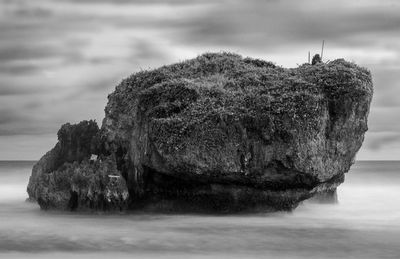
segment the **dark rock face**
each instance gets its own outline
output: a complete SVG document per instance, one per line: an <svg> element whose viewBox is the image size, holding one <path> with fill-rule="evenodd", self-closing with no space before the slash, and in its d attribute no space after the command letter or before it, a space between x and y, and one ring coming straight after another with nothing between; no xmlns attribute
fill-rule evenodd
<svg viewBox="0 0 400 259"><path fill-rule="evenodd" d="M82 209L121 210L126 208L129 195L125 181L121 174L117 169L114 156L107 156L103 155L95 161L89 161L91 154L97 153L101 150L99 145L100 131L95 121L83 121L76 125L64 124L58 132L58 142L54 148L41 158L33 168L27 189L30 200L36 200L43 209L55 208L69 210Z"/></svg>
<svg viewBox="0 0 400 259"><path fill-rule="evenodd" d="M294 69L285 69L264 61L242 57L232 54L223 53L219 54L205 54L195 59L149 71L139 72L124 80L109 97L101 130L89 125L63 126L59 133L59 143L35 165L28 188L30 198L38 201L42 208L102 208L98 202L108 190L102 179L98 183L98 189L103 195L92 199L87 186L96 187L96 183L87 184L79 188L71 175L83 175L83 182L99 178L106 172L120 176L112 203L108 208L142 208L168 210L194 210L241 211L249 209L272 210L292 209L301 201L315 194L332 191L341 183L363 141L373 91L370 72L354 64L341 60L313 65L306 64ZM98 155L107 161L107 166L87 164L90 154ZM51 181L49 175L63 175L70 186L59 186ZM48 197L59 191L65 196L62 203L54 202ZM63 201L76 201L75 206ZM93 206L89 201L97 200ZM74 133L83 130L85 134Z"/></svg>

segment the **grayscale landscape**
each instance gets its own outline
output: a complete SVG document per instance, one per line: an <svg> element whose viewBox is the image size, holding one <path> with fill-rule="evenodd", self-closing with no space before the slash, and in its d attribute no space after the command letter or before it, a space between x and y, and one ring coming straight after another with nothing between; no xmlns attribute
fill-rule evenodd
<svg viewBox="0 0 400 259"><path fill-rule="evenodd" d="M400 258L400 87L400 2L393 0L337 1L285 0L250 1L168 0L81 0L0 0L0 258L15 258Z"/></svg>

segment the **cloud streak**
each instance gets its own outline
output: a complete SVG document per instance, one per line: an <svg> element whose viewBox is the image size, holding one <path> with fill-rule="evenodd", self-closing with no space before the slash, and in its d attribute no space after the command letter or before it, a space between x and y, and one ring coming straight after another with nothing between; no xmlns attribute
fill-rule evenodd
<svg viewBox="0 0 400 259"><path fill-rule="evenodd" d="M387 143L400 143L400 139L395 137L400 128L397 117L400 111L399 89L400 75L400 46L396 43L400 41L400 4L396 1L367 0L363 1L327 0L318 1L304 0L299 1L279 0L251 0L247 1L229 0L214 1L208 0L138 0L134 1L88 0L64 0L60 1L44 0L31 1L27 0L14 1L0 0L0 140L12 139L16 144L0 152L0 159L20 153L24 155L14 159L38 159L40 153L21 150L22 145L16 145L32 135L31 144L43 149L43 143L50 146L49 138L33 136L53 136L61 124L68 121L74 122L91 118L101 122L107 95L121 79L136 71L190 58L206 51L232 51L273 61L280 65L292 67L305 62L309 50L313 53L319 52L322 39L326 40L326 61L342 57L370 68L373 74L375 85L375 94L369 124L372 138L368 136L360 156L369 157L378 154L384 156ZM392 144L389 153L398 147Z"/></svg>

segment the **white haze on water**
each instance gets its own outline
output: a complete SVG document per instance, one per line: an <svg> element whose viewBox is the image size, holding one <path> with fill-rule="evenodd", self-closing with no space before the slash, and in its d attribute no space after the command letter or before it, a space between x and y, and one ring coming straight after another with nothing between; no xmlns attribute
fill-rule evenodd
<svg viewBox="0 0 400 259"><path fill-rule="evenodd" d="M35 204L25 202L27 195L25 191L33 162L0 162L0 258L11 258L133 258L185 258L189 257L200 258L247 258L400 258L400 162L357 162L346 176L345 183L338 188L339 204L317 204L305 202L292 213L217 215L204 215L182 214L177 215L132 213L126 214L88 214L64 212L44 212Z"/></svg>

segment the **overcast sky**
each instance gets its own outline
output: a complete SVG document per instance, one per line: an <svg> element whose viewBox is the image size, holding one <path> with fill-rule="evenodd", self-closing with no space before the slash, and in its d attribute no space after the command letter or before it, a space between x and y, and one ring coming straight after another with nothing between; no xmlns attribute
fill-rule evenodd
<svg viewBox="0 0 400 259"><path fill-rule="evenodd" d="M56 143L56 132L63 123L93 118L101 124L108 95L120 80L134 72L194 57L206 51L233 51L245 56L262 58L286 67L294 67L307 61L307 54L320 52L322 39L326 42L324 56L325 60L344 58L369 68L373 74L375 93L369 120L369 128L364 144L356 159L361 160L377 160L400 159L400 0L321 0L317 1L305 0L228 0L224 1L210 0L141 0L137 1L77 0L0 0L0 160L38 159Z"/></svg>

